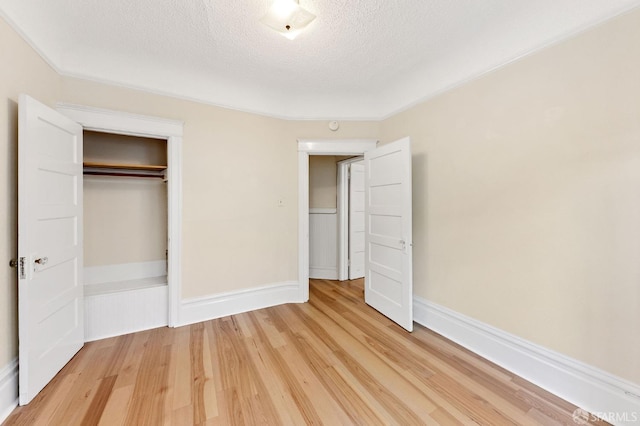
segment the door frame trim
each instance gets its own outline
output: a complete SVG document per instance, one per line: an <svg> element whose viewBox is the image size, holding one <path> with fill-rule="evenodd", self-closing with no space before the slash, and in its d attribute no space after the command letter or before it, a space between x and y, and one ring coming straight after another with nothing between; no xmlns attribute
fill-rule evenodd
<svg viewBox="0 0 640 426"><path fill-rule="evenodd" d="M338 281L349 280L349 252L348 250L349 244L349 186L350 164L357 162L362 161L364 157L360 156L340 161L337 164L337 198L338 248L338 259L337 263L338 269Z"/></svg>
<svg viewBox="0 0 640 426"><path fill-rule="evenodd" d="M172 328L180 325L179 312L181 289L182 242L182 140L184 123L180 121L85 106L63 103L57 103L56 107L57 111L77 122L86 130L136 136L159 138L167 140L167 184L168 206L168 324Z"/></svg>
<svg viewBox="0 0 640 426"><path fill-rule="evenodd" d="M299 298L302 303L309 300L309 155L361 155L377 146L378 139L298 139L298 280L300 293Z"/></svg>

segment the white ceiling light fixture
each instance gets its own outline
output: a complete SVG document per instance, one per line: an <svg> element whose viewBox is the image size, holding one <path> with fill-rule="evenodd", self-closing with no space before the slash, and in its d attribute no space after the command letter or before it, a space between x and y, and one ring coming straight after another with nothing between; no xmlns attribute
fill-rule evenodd
<svg viewBox="0 0 640 426"><path fill-rule="evenodd" d="M275 0L267 13L261 20L261 22L278 32L282 35L291 40L295 39L302 31L306 26L314 20L316 16L300 6L297 0Z"/></svg>

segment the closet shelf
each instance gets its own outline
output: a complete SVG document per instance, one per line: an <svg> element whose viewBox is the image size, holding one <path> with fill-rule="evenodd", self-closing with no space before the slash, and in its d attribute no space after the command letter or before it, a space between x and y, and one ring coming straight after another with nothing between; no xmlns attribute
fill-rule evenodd
<svg viewBox="0 0 640 426"><path fill-rule="evenodd" d="M83 174L88 175L111 176L144 177L155 177L164 178L167 167L166 165L151 165L129 164L111 163L89 162L85 161L83 164Z"/></svg>

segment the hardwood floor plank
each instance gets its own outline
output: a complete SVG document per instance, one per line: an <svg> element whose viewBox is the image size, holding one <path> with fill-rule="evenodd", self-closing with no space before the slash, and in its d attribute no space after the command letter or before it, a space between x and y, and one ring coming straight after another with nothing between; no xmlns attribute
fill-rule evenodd
<svg viewBox="0 0 640 426"><path fill-rule="evenodd" d="M203 353L204 349L204 325L201 323L195 324L191 327L189 347L191 374L191 403L193 410L192 419L195 424L200 424L206 421L207 417L205 406L204 392L206 380L206 375L204 369Z"/></svg>
<svg viewBox="0 0 640 426"><path fill-rule="evenodd" d="M268 393L267 389L249 358L241 330L238 324L232 319L215 322L216 340L223 351L218 353L221 360L228 367L222 373L223 389L231 393L231 401L234 405L227 405L232 409L227 412L232 423L238 422L254 424L280 424L280 418L271 400L265 397ZM227 393L227 403L231 402Z"/></svg>
<svg viewBox="0 0 640 426"><path fill-rule="evenodd" d="M289 418L290 424L322 424L322 421L315 408L312 401L299 383L283 354L276 349L282 347L287 344L277 331L279 338L274 341L272 337L274 328L266 315L262 311L248 314L255 338L256 350L252 352L258 370L263 376L265 382L272 386L279 388L279 396L274 399L281 408L281 412L286 412Z"/></svg>
<svg viewBox="0 0 640 426"><path fill-rule="evenodd" d="M405 380L399 380L398 373L364 345L354 339L336 323L326 322L321 325L317 320L320 313L311 309L305 309L306 313L298 306L293 306L289 309L297 313L301 321L298 321L299 327L304 327L314 334L314 339L307 339L314 344L321 342L333 350L331 354L323 354L328 358L333 358L350 372L365 387L372 390L385 408L385 410L394 413L396 418L400 418L409 424L414 424L429 417L429 412L437 408L431 401L409 382ZM411 410L406 404L412 405Z"/></svg>
<svg viewBox="0 0 640 426"><path fill-rule="evenodd" d="M173 426L192 426L197 423L195 423L193 417L193 410L191 406L182 406L172 412L172 416L169 424Z"/></svg>
<svg viewBox="0 0 640 426"><path fill-rule="evenodd" d="M133 395L134 385L130 385L117 388L113 388L110 396L107 402L98 424L100 426L124 425L127 415L130 403Z"/></svg>
<svg viewBox="0 0 640 426"><path fill-rule="evenodd" d="M453 425L573 425L572 414L576 407L429 330L417 325L410 334L363 302L363 280L342 282L310 280L310 303L282 305L173 329L161 328L89 343L75 356L29 405L15 409L3 425L103 426L176 425L415 425L430 424Z"/></svg>
<svg viewBox="0 0 640 426"><path fill-rule="evenodd" d="M203 337L202 357L205 381L203 391L203 399L206 417L206 420L214 419L218 417L219 415L217 399L217 395L212 357L210 349L211 345L209 341L209 335L205 333Z"/></svg>
<svg viewBox="0 0 640 426"><path fill-rule="evenodd" d="M81 425L97 425L104 411L108 400L111 395L116 378L116 376L110 376L100 380L95 396L92 400L84 416L81 421Z"/></svg>
<svg viewBox="0 0 640 426"><path fill-rule="evenodd" d="M164 410L163 406L167 388L168 372L168 367L170 360L170 346L163 345L163 329L156 329L151 332L145 345L134 387L133 398L127 414L125 423L143 425L159 425L163 423Z"/></svg>
<svg viewBox="0 0 640 426"><path fill-rule="evenodd" d="M298 352L304 356L304 358L319 381L355 424L384 424L383 420L375 413L369 405L358 396L355 389L351 387L313 347L308 341L306 337L298 333L292 336L292 341Z"/></svg>
<svg viewBox="0 0 640 426"><path fill-rule="evenodd" d="M144 352L145 347L150 335L149 331L143 331L143 332L132 334L133 339L125 356L121 369L118 373L117 380L115 384L116 388L125 386L136 385L136 380Z"/></svg>
<svg viewBox="0 0 640 426"><path fill-rule="evenodd" d="M110 357L110 350L95 350L97 346L90 343L84 346L87 346L87 351L92 359L91 363L82 360L77 364L83 364L82 370L78 369L79 374L73 385L73 397L67 399L57 407L49 421L52 425L73 424L79 424L85 413L88 409L92 400L95 396L99 385L99 381L104 377L105 365Z"/></svg>

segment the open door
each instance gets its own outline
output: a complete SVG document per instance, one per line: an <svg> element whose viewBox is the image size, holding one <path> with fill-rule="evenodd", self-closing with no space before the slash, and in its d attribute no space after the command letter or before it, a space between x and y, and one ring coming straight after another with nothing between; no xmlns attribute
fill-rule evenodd
<svg viewBox="0 0 640 426"><path fill-rule="evenodd" d="M350 163L349 198L349 266L348 271L350 280L356 279L364 277L365 244L364 237L365 208L364 191L364 178L365 172L364 161Z"/></svg>
<svg viewBox="0 0 640 426"><path fill-rule="evenodd" d="M364 153L365 155L365 302L407 330L413 331L412 248L412 201L410 140L408 137Z"/></svg>
<svg viewBox="0 0 640 426"><path fill-rule="evenodd" d="M83 228L82 201L82 127L50 108L25 95L20 95L19 104L18 191L18 264L19 284L18 297L19 319L19 404L28 404L75 354L84 345L82 266L82 232Z"/></svg>

